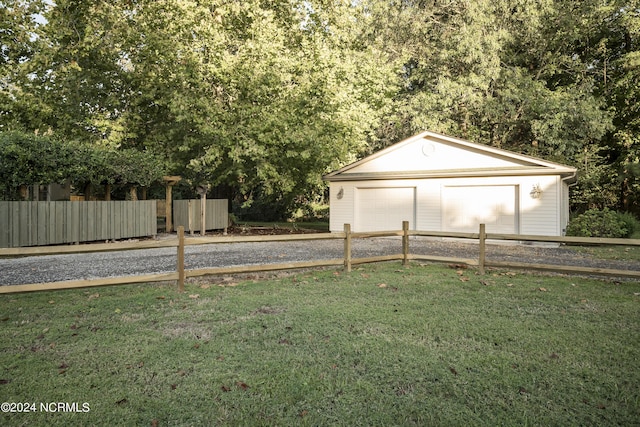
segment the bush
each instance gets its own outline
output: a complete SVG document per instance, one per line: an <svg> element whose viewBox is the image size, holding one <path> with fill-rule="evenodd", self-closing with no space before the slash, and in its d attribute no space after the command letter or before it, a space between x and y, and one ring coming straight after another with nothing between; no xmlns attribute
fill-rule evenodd
<svg viewBox="0 0 640 427"><path fill-rule="evenodd" d="M604 210L592 209L587 211L571 220L567 228L567 235L571 236L592 237L619 238L628 236L628 229L626 223L617 212L605 208Z"/></svg>
<svg viewBox="0 0 640 427"><path fill-rule="evenodd" d="M625 225L627 232L625 237L636 238L640 238L640 222L632 213L628 212L620 213L617 214L619 218Z"/></svg>

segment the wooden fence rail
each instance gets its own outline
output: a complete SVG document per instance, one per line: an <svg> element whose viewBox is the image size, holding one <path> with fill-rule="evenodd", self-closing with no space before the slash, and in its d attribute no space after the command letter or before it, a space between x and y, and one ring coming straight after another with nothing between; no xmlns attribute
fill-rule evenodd
<svg viewBox="0 0 640 427"><path fill-rule="evenodd" d="M353 265L378 262L400 260L405 266L411 260L419 260L449 263L459 263L478 267L479 273L483 274L486 267L529 269L566 273L636 278L640 280L640 271L511 262L486 260L486 240L497 240L531 241L599 245L613 245L640 246L640 239L613 239L518 235L486 233L484 224L480 225L479 233L463 233L416 231L408 229L408 222L404 221L402 231L393 230L369 233L351 232L350 224L345 224L343 232L306 234L258 236L222 236L198 238L185 238L184 227L179 227L177 239L163 241L151 241L57 247L15 248L6 249L0 248L0 256L21 256L106 251L114 251L169 247L177 247L177 259L176 272L168 273L85 280L78 280L32 284L0 286L0 294L114 285L166 281L177 281L179 291L183 291L185 278L209 275L232 274L281 270L338 266L342 265L346 272L350 272ZM344 240L344 258L298 262L185 270L184 261L185 246L224 243L317 240L338 239ZM410 254L410 236L420 236L474 239L479 241L478 259ZM352 240L359 238L402 236L401 253L363 258L352 258Z"/></svg>

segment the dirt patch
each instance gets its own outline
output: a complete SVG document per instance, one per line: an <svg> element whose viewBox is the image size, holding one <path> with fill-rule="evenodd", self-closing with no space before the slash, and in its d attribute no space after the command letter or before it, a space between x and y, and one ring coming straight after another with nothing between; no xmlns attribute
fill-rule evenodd
<svg viewBox="0 0 640 427"><path fill-rule="evenodd" d="M279 307L263 306L253 311L249 314L254 315L270 315L279 314L285 312L286 312L286 308Z"/></svg>
<svg viewBox="0 0 640 427"><path fill-rule="evenodd" d="M210 340L212 336L211 328L201 324L195 323L190 323L179 323L171 324L170 327L164 328L162 331L163 336L171 338L181 338L199 340Z"/></svg>
<svg viewBox="0 0 640 427"><path fill-rule="evenodd" d="M227 228L227 235L275 235L298 234L308 234L324 232L329 232L327 231L321 231L314 229L304 228L303 226L281 227L276 226L270 227L246 226L236 225ZM221 235L224 231L211 232L215 235Z"/></svg>

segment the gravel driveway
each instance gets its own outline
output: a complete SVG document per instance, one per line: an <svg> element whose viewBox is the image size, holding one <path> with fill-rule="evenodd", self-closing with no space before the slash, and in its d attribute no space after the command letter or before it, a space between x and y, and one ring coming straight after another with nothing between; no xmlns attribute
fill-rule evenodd
<svg viewBox="0 0 640 427"><path fill-rule="evenodd" d="M174 272L176 267L176 248L161 248L128 251L13 258L0 258L0 285L12 285L160 273ZM187 246L185 250L186 269L196 269L218 267L269 264L343 258L343 240L317 240L304 241L213 244ZM493 260L598 267L640 271L640 261L628 261L599 260L564 247L552 247L496 244L487 246L487 260ZM410 253L417 254L478 259L478 243L462 243L458 241L446 241L413 237L410 241ZM353 258L401 253L401 240L397 238L353 239Z"/></svg>

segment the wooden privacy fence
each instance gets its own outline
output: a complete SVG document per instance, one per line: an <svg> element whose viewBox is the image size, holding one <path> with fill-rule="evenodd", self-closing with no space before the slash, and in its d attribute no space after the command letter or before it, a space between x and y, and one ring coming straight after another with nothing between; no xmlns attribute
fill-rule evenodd
<svg viewBox="0 0 640 427"><path fill-rule="evenodd" d="M173 220L176 228L182 226L186 230L192 234L196 231L201 231L202 217L202 205L201 200L175 200L172 202L173 206ZM228 214L228 199L207 199L205 207L205 230L218 230L227 228L229 219Z"/></svg>
<svg viewBox="0 0 640 427"><path fill-rule="evenodd" d="M81 246L47 247L0 249L0 256L18 256L113 251L170 247L177 247L176 272L170 273L142 275L88 280L80 280L33 284L0 286L0 294L8 293L63 289L122 284L167 281L177 281L179 290L183 291L185 278L209 275L274 271L279 270L336 266L343 266L345 271L350 272L353 265L386 261L401 260L405 266L411 260L420 260L451 263L462 263L478 267L479 273L484 275L486 267L514 268L550 271L562 273L593 274L619 277L640 278L640 270L620 270L597 268L495 261L486 260L486 239L502 240L548 242L596 245L611 245L640 246L640 239L615 239L545 236L536 236L486 233L484 224L480 225L478 233L437 232L408 230L408 222L404 222L402 231L360 232L351 232L350 224L345 224L343 233L327 233L261 236L224 236L197 238L185 238L183 226L179 228L177 238L171 240L96 244ZM314 240L325 240L328 239L340 239L344 241L344 258L334 259L270 264L185 270L184 257L185 246L206 244ZM410 254L410 236L418 236L471 239L479 240L477 259ZM401 253L363 258L352 258L352 240L360 238L385 237L388 236L401 236Z"/></svg>
<svg viewBox="0 0 640 427"><path fill-rule="evenodd" d="M157 208L155 199L146 201L22 201L0 201L0 248L22 247L121 239L144 236L155 236L157 232Z"/></svg>

